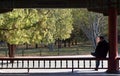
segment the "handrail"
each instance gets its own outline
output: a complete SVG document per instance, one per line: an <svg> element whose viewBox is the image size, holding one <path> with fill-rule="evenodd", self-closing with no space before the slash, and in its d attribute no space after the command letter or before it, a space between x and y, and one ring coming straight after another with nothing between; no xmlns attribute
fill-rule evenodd
<svg viewBox="0 0 120 76"><path fill-rule="evenodd" d="M101 58L87 57L56 57L58 58L54 57L56 58L52 57L41 57L35 58L31 58L27 57L29 58L23 57L19 58L15 58L3 57L4 58L0 58L0 60L108 60L110 58ZM120 59L120 58L116 58L119 59Z"/></svg>

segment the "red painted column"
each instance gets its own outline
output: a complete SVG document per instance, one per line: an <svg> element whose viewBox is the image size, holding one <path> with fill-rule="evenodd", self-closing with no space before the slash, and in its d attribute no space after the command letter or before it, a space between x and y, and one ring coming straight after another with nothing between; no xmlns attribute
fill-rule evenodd
<svg viewBox="0 0 120 76"><path fill-rule="evenodd" d="M112 72L110 73L118 72L119 71L117 58L118 54L118 40L117 35L118 37L117 30L117 9L113 7L110 7L109 10L108 14L109 13L108 19L109 23L108 21L109 25L109 43L110 47L109 54L108 67L108 71L106 72Z"/></svg>

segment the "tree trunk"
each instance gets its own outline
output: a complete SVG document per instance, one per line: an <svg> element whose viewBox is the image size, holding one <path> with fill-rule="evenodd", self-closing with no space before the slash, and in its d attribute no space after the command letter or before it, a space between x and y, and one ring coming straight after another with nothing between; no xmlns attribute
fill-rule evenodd
<svg viewBox="0 0 120 76"><path fill-rule="evenodd" d="M35 48L38 48L38 44L35 44Z"/></svg>
<svg viewBox="0 0 120 76"><path fill-rule="evenodd" d="M71 40L69 38L68 43L68 47L71 47Z"/></svg>
<svg viewBox="0 0 120 76"><path fill-rule="evenodd" d="M54 51L54 43L49 43L51 44L48 44L49 51Z"/></svg>
<svg viewBox="0 0 120 76"><path fill-rule="evenodd" d="M97 15L93 16L94 18L95 19L91 19L92 17L92 15L87 18L90 20L89 23L90 21L89 25L86 25L86 22L79 23L81 24L81 28L84 33L85 33L87 37L92 43L94 49L95 49L97 44L96 43L96 37L102 34L103 31L102 31L104 28L104 21L105 21L103 16L101 15Z"/></svg>
<svg viewBox="0 0 120 76"><path fill-rule="evenodd" d="M14 58L15 56L16 45L12 44L8 44L9 56L10 58ZM9 61L12 63L13 63L13 60Z"/></svg>
<svg viewBox="0 0 120 76"><path fill-rule="evenodd" d="M72 42L72 45L74 45L74 40L70 41Z"/></svg>
<svg viewBox="0 0 120 76"><path fill-rule="evenodd" d="M77 45L77 40L75 40L75 45Z"/></svg>
<svg viewBox="0 0 120 76"><path fill-rule="evenodd" d="M66 42L66 40L64 40L64 47L67 47Z"/></svg>
<svg viewBox="0 0 120 76"><path fill-rule="evenodd" d="M30 48L29 47L28 43L27 45L26 43L26 49Z"/></svg>
<svg viewBox="0 0 120 76"><path fill-rule="evenodd" d="M63 47L60 45L62 44L60 39L58 39L58 48L59 48Z"/></svg>

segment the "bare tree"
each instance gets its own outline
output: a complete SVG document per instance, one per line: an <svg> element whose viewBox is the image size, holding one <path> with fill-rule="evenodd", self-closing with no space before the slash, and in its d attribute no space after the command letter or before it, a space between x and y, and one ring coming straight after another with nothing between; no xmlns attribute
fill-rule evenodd
<svg viewBox="0 0 120 76"><path fill-rule="evenodd" d="M103 31L105 23L105 17L104 19L103 15L97 14L91 14L88 16L88 20L87 23L84 21L80 21L80 25L82 30L86 35L88 39L92 42L92 43L94 50L97 44L96 43L96 37L103 34Z"/></svg>

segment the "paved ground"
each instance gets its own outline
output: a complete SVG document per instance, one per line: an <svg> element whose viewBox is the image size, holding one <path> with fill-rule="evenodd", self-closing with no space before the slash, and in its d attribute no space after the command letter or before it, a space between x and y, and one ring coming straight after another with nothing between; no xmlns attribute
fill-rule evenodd
<svg viewBox="0 0 120 76"><path fill-rule="evenodd" d="M81 73L73 72L75 73L67 72L63 72L59 73L1 73L0 76L120 76L120 74L108 74L104 72L94 72L90 73L92 72Z"/></svg>
<svg viewBox="0 0 120 76"><path fill-rule="evenodd" d="M22 69L16 69L18 70L12 69L7 70L5 69L0 69L0 76L120 76L120 74L110 74L106 73L106 69L102 70L102 69L97 70L99 71L95 71L92 69L83 70L79 69L75 69L73 73L72 74L72 70L70 69L51 69L53 70L49 69L31 69L29 73L28 73L26 69L20 70ZM87 57L90 55L86 55L84 56L80 56L83 57ZM71 56L74 57L79 57L77 56ZM70 57L68 56L63 56L66 57Z"/></svg>

